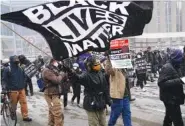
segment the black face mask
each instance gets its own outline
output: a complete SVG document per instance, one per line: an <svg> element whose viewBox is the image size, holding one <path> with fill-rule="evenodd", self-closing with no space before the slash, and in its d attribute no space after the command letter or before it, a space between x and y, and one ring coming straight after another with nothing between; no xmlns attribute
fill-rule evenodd
<svg viewBox="0 0 185 126"><path fill-rule="evenodd" d="M17 65L19 64L19 61L17 61L13 62Z"/></svg>

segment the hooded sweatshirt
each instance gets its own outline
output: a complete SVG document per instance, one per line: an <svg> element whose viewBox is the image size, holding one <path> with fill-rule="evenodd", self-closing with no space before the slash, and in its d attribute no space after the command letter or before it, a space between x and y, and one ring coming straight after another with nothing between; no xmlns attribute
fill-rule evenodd
<svg viewBox="0 0 185 126"><path fill-rule="evenodd" d="M23 69L20 68L20 66L15 64L13 60L15 56L11 56L10 59L10 67L6 67L3 73L3 80L6 84L6 88L9 90L13 90L12 91L24 89L26 85L25 81L25 77L26 77L24 72Z"/></svg>

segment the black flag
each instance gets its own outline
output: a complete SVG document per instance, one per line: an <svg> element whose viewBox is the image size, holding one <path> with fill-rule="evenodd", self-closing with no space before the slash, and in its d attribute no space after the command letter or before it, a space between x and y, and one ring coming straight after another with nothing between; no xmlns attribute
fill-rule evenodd
<svg viewBox="0 0 185 126"><path fill-rule="evenodd" d="M1 19L7 21L21 25L37 31L42 34L47 41L50 47L52 53L55 59L60 60L66 58L75 56L87 51L95 51L99 52L104 51L109 49L109 44L110 40L118 38L132 36L141 35L146 24L150 22L152 16L153 6L153 1L138 1L134 2L113 1L105 1L83 0L71 0L69 1L60 1L49 3L43 4L25 9L20 11L4 14L1 15Z"/></svg>

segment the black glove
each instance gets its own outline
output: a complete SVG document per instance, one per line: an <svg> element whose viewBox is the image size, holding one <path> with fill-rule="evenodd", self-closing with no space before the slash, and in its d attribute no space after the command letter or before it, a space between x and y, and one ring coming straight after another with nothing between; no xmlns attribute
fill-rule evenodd
<svg viewBox="0 0 185 126"><path fill-rule="evenodd" d="M111 99L107 101L107 105L111 106L113 102Z"/></svg>
<svg viewBox="0 0 185 126"><path fill-rule="evenodd" d="M65 71L63 72L72 73L72 70L67 66L63 65L63 69Z"/></svg>

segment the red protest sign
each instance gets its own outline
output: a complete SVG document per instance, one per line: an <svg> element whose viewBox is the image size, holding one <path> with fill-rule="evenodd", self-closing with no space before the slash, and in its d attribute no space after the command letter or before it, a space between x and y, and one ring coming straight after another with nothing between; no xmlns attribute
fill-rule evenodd
<svg viewBox="0 0 185 126"><path fill-rule="evenodd" d="M111 51L113 49L120 49L124 46L129 46L129 42L128 39L124 39L126 40L123 39L121 40L112 40L110 43L110 47Z"/></svg>

